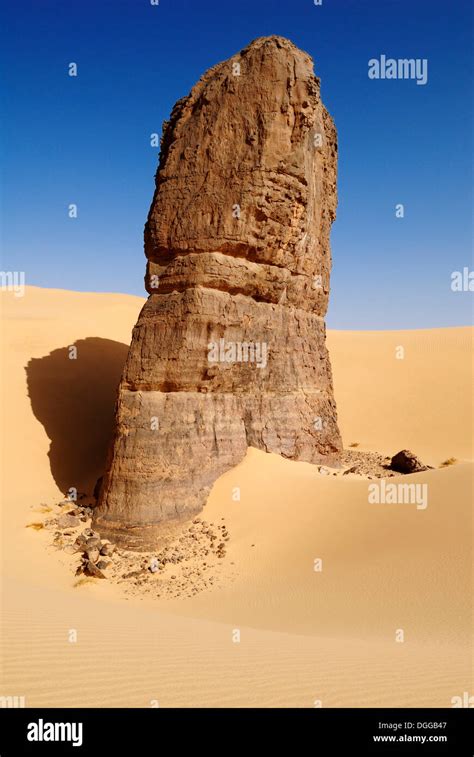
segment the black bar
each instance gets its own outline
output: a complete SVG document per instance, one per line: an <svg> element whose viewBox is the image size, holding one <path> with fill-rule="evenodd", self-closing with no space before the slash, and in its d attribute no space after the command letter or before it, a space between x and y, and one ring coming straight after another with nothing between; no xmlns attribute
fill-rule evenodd
<svg viewBox="0 0 474 757"><path fill-rule="evenodd" d="M185 748L217 754L241 747L245 756L262 744L266 755L273 743L280 753L285 744L292 744L290 755L297 755L310 749L310 755L330 755L339 753L368 755L389 754L448 755L452 757L471 757L474 753L474 722L472 709L199 709L55 709L14 708L0 710L0 757L41 754L79 755L118 754L161 754L170 747L179 755ZM50 735L71 740L48 741ZM44 740L28 740L28 733L32 739L40 737Z"/></svg>

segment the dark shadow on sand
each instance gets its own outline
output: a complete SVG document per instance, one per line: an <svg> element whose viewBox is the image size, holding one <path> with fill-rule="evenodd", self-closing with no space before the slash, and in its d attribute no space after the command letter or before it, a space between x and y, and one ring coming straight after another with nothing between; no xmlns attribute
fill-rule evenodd
<svg viewBox="0 0 474 757"><path fill-rule="evenodd" d="M80 492L91 494L97 479L103 473L108 445L112 434L116 393L128 350L128 345L106 339L91 337L73 343L77 350L77 359L70 359L69 347L59 348L43 358L32 358L26 367L28 390L34 415L42 423L51 442L49 453L51 472L60 490L65 493L70 487L74 487Z"/></svg>

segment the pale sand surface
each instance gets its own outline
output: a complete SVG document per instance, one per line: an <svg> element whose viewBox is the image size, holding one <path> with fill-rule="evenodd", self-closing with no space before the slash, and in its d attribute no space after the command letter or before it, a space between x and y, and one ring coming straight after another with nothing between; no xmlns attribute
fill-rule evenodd
<svg viewBox="0 0 474 757"><path fill-rule="evenodd" d="M245 461L217 481L202 517L217 523L224 516L231 536L217 586L192 597L170 600L124 595L119 585L91 580L77 587L73 571L76 558L51 548L51 534L25 527L41 517L39 503L55 504L74 478L79 488L91 488L100 472L112 421L115 389L142 298L123 295L87 294L29 287L22 299L3 293L2 347L2 571L3 648L1 696L25 695L28 706L150 706L155 699L163 706L313 706L316 699L324 706L450 706L451 697L472 691L472 329L464 328L391 332L328 332L340 424L345 444L390 454L407 447L436 468L446 458L457 457L457 464L402 479L428 484L429 506L423 511L412 505L368 505L366 481L357 477L323 476L312 466L250 450ZM77 344L78 360L68 360L68 347ZM396 629L404 630L405 643L395 642ZM77 643L68 642L69 629L77 629ZM240 629L241 643L232 643L233 629ZM241 501L232 500L233 487L240 487ZM394 357L399 346L406 350L403 361ZM312 569L316 558L322 559L322 572Z"/></svg>

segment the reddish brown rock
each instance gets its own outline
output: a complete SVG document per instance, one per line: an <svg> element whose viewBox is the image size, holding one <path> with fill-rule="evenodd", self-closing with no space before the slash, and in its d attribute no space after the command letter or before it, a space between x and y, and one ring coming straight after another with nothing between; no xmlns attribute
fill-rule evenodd
<svg viewBox="0 0 474 757"><path fill-rule="evenodd" d="M282 37L260 38L229 60L209 70L186 97L178 101L164 130L155 192L145 230L145 249L148 260L146 284L150 296L139 316L119 390L116 411L116 428L94 521L101 534L132 547L146 546L171 531L176 523L201 511L215 478L243 459L248 445L292 459L326 464L338 462L341 449L324 324L328 301L331 260L329 236L336 209L337 137L335 127L320 99L319 80L314 76L311 58Z"/></svg>

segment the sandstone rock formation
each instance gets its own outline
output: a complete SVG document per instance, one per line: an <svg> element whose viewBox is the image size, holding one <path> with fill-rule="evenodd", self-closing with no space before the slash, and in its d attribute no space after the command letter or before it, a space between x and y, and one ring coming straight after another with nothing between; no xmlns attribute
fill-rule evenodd
<svg viewBox="0 0 474 757"><path fill-rule="evenodd" d="M163 538L175 523L200 511L216 478L243 459L248 445L298 461L337 463L341 449L325 333L331 261L329 237L336 210L337 134L332 120L322 103L310 56L282 37L259 38L231 59L208 70L185 98L178 100L164 129L155 192L145 229L146 286L150 296L140 313L119 389L116 410L116 428L94 522L100 533L137 548Z"/></svg>

